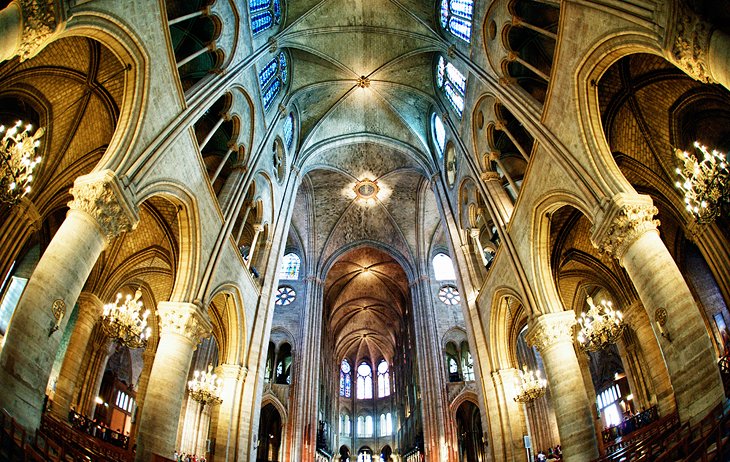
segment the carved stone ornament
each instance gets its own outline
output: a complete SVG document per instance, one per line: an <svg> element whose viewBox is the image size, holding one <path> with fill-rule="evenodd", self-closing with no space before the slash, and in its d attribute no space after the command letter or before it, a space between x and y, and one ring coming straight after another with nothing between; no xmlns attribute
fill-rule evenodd
<svg viewBox="0 0 730 462"><path fill-rule="evenodd" d="M198 309L196 305L188 303L162 302L158 306L159 324L159 328L162 333L174 333L186 337L196 346L202 340L210 335L212 331L212 325L205 315Z"/></svg>
<svg viewBox="0 0 730 462"><path fill-rule="evenodd" d="M546 314L538 317L530 329L527 334L527 341L531 346L535 346L541 353L556 344L562 342L573 342L573 327L575 324L575 316L573 311L565 311L563 312Z"/></svg>
<svg viewBox="0 0 730 462"><path fill-rule="evenodd" d="M99 181L95 182L76 184L71 191L75 199L68 203L70 209L82 211L93 217L102 230L108 242L123 232L128 232L133 229L134 225L116 193L111 181Z"/></svg>
<svg viewBox="0 0 730 462"><path fill-rule="evenodd" d="M613 212L613 216L608 216L609 223L603 225L603 230L594 229L593 242L600 252L611 254L620 261L628 248L641 236L648 231L656 230L660 224L659 220L652 219L658 212L657 208L649 202L637 201L629 201L624 203L612 205L617 208Z"/></svg>
<svg viewBox="0 0 730 462"><path fill-rule="evenodd" d="M23 29L21 41L18 53L21 62L34 56L47 39L55 32L57 25L54 0L18 0L22 15Z"/></svg>
<svg viewBox="0 0 730 462"><path fill-rule="evenodd" d="M486 182L491 181L501 181L501 177L500 176L497 172L491 171L481 172L481 177L482 181Z"/></svg>
<svg viewBox="0 0 730 462"><path fill-rule="evenodd" d="M705 83L714 83L709 71L707 58L711 34L711 27L680 1L677 9L675 34L672 43L671 53L676 65L691 77Z"/></svg>

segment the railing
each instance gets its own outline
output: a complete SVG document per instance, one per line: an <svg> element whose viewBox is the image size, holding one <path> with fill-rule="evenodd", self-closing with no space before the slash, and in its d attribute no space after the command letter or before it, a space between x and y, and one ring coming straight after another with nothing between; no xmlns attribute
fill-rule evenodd
<svg viewBox="0 0 730 462"><path fill-rule="evenodd" d="M718 365L725 392L725 396L730 398L730 354L721 357L718 361Z"/></svg>
<svg viewBox="0 0 730 462"><path fill-rule="evenodd" d="M633 432L642 428L658 420L658 414L656 406L654 406L649 409L635 415L630 418L625 420L619 424L603 430L602 435L603 442L612 444L617 439L622 436L628 435Z"/></svg>
<svg viewBox="0 0 730 462"><path fill-rule="evenodd" d="M124 449L105 442L91 436L75 429L65 424L46 414L44 414L41 421L41 431L57 443L63 446L67 452L71 449L82 454L95 461L127 462L133 460L135 454Z"/></svg>
<svg viewBox="0 0 730 462"><path fill-rule="evenodd" d="M315 455L315 461L318 462L330 462L332 459L332 455L327 452L323 449L317 449Z"/></svg>

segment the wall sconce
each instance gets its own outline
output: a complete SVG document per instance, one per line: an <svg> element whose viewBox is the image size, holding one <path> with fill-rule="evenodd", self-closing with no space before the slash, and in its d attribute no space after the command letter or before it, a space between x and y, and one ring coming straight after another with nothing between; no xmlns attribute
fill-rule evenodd
<svg viewBox="0 0 730 462"><path fill-rule="evenodd" d="M665 328L668 316L667 312L665 308L659 307L655 312L655 322L660 333L667 341L671 342L671 337L669 333Z"/></svg>
<svg viewBox="0 0 730 462"><path fill-rule="evenodd" d="M66 309L65 302L61 299L56 299L53 303L51 309L55 322L51 327L48 334L49 337L60 328L60 325L65 315Z"/></svg>

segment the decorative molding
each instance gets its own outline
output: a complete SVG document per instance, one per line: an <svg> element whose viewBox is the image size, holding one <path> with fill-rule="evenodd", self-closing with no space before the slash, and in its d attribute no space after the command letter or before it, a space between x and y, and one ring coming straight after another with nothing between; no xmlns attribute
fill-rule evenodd
<svg viewBox="0 0 730 462"><path fill-rule="evenodd" d="M619 194L601 205L607 209L603 213L599 212L592 230L591 240L594 246L602 253L607 253L612 255L620 261L627 250L637 239L647 232L656 230L660 224L659 220L652 219L659 212L648 196Z"/></svg>
<svg viewBox="0 0 730 462"><path fill-rule="evenodd" d="M357 80L357 86L360 88L369 88L371 82L369 78L363 75L364 76L360 76Z"/></svg>
<svg viewBox="0 0 730 462"><path fill-rule="evenodd" d="M133 230L139 221L138 216L132 205L128 202L116 176L109 170L81 177L77 179L71 192L75 199L68 203L69 208L83 212L93 218L101 229L108 243L121 233Z"/></svg>
<svg viewBox="0 0 730 462"><path fill-rule="evenodd" d="M526 339L529 345L534 346L542 353L551 347L559 343L564 342L572 343L573 339L573 327L575 324L575 313L571 310L561 312L545 314L538 317L532 322L526 336Z"/></svg>
<svg viewBox="0 0 730 462"><path fill-rule="evenodd" d="M162 334L171 333L175 334L188 338L195 346L212 333L212 325L207 316L195 304L182 302L161 302L158 306L159 326Z"/></svg>
<svg viewBox="0 0 730 462"><path fill-rule="evenodd" d="M670 41L672 47L670 51L671 58L677 66L694 79L706 83L715 83L709 70L708 55L712 28L696 14L682 1L678 1L675 16L675 29Z"/></svg>
<svg viewBox="0 0 730 462"><path fill-rule="evenodd" d="M41 50L43 45L56 30L58 23L56 17L55 4L55 0L16 0L21 9L23 29L22 33L21 42L18 49L18 54L21 62L33 57Z"/></svg>

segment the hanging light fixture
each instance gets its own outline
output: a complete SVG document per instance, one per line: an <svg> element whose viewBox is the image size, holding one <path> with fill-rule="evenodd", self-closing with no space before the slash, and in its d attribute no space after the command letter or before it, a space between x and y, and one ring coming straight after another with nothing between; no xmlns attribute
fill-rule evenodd
<svg viewBox="0 0 730 462"><path fill-rule="evenodd" d="M36 156L36 149L40 144L39 140L45 132L44 128L37 129L34 134L32 124L26 124L20 120L12 127L8 128L0 124L0 134L2 138L0 142L1 167L0 186L0 202L12 205L17 204L21 198L30 192L33 179L33 170L41 160L41 156Z"/></svg>
<svg viewBox="0 0 730 462"><path fill-rule="evenodd" d="M116 340L131 349L142 348L146 347L148 339L150 338L151 330L147 323L147 319L150 314L149 309L143 311L143 302L140 300L142 293L138 288L133 299L131 295L127 295L124 303L120 304L122 293L117 294L115 302L104 305L102 319L102 328L105 334L112 339Z"/></svg>
<svg viewBox="0 0 730 462"><path fill-rule="evenodd" d="M194 373L194 378L188 382L188 389L192 399L204 405L209 404L218 404L223 401L220 397L222 384L222 380L218 378L216 374L212 373L212 365L209 365L206 372L196 370Z"/></svg>
<svg viewBox="0 0 730 462"><path fill-rule="evenodd" d="M527 403L531 402L543 396L546 392L547 382L544 378L542 378L539 370L528 370L526 366L523 366L523 370L518 371L518 378L515 385L516 392L514 400L518 402Z"/></svg>
<svg viewBox="0 0 730 462"><path fill-rule="evenodd" d="M589 306L588 312L583 312L578 319L580 329L577 338L582 348L586 351L597 351L606 348L609 344L616 343L623 332L625 325L621 311L613 309L612 302L602 299L599 306L595 305L592 298L589 295L586 300Z"/></svg>
<svg viewBox="0 0 730 462"><path fill-rule="evenodd" d="M695 216L698 222L703 223L711 222L730 208L730 173L727 162L726 155L716 150L710 151L706 147L695 141L694 147L702 153L703 159L699 160L694 156L685 151L678 150L674 152L683 164L675 169L679 179L674 185L683 193L686 209Z"/></svg>

